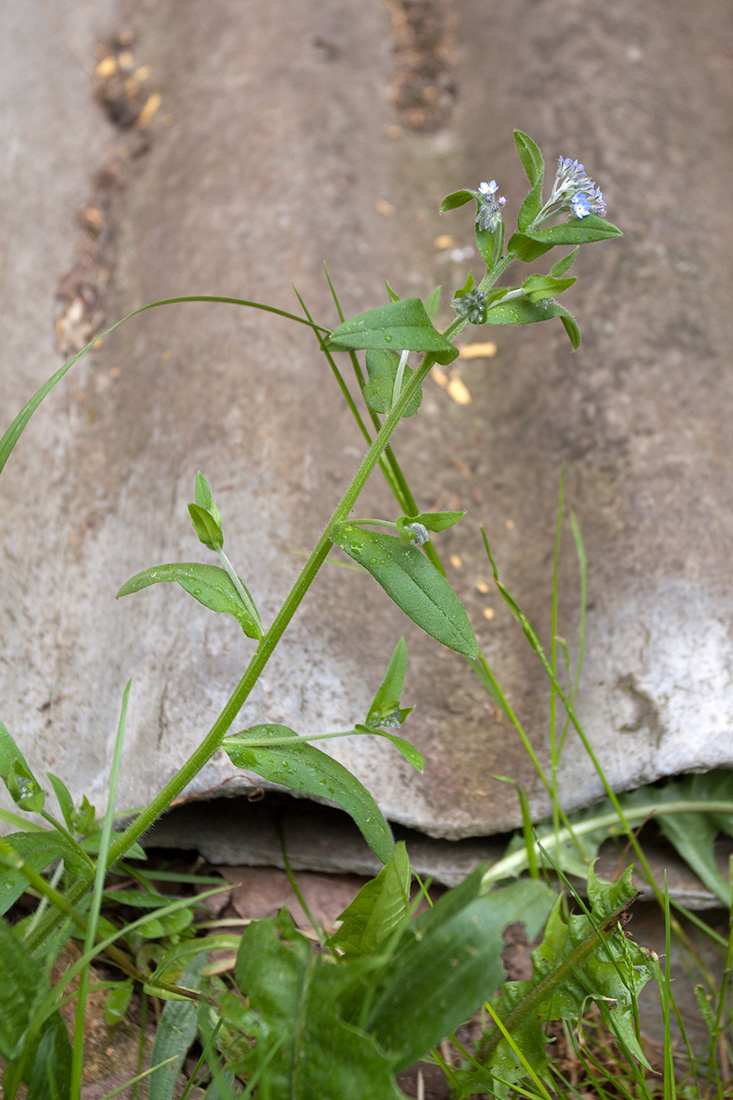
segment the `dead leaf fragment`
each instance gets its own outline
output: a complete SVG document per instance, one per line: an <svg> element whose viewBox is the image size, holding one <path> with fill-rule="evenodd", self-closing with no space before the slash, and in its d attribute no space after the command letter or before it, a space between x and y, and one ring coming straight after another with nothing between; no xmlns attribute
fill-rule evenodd
<svg viewBox="0 0 733 1100"><path fill-rule="evenodd" d="M479 342L463 346L460 350L460 357L464 359L490 358L496 355L497 351L497 345L492 342L477 343Z"/></svg>
<svg viewBox="0 0 733 1100"><path fill-rule="evenodd" d="M384 216L392 216L395 212L395 207L388 200L382 199L376 203L376 210Z"/></svg>
<svg viewBox="0 0 733 1100"><path fill-rule="evenodd" d="M459 371L453 368L450 372L449 380L446 388L449 395L453 401L460 405L465 406L471 403L472 399L469 391L461 377Z"/></svg>
<svg viewBox="0 0 733 1100"><path fill-rule="evenodd" d="M152 93L146 101L136 121L135 125L140 129L146 128L160 107L162 100L160 93Z"/></svg>

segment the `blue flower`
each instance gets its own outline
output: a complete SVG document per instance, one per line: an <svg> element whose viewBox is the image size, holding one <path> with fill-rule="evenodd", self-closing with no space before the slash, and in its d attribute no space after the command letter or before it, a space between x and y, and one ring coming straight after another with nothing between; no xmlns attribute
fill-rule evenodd
<svg viewBox="0 0 733 1100"><path fill-rule="evenodd" d="M571 203L573 213L579 218L587 217L591 212L591 200L589 195L581 192L572 196Z"/></svg>
<svg viewBox="0 0 733 1100"><path fill-rule="evenodd" d="M493 178L490 183L484 182L480 183L478 190L484 197L493 196L498 189L498 184Z"/></svg>

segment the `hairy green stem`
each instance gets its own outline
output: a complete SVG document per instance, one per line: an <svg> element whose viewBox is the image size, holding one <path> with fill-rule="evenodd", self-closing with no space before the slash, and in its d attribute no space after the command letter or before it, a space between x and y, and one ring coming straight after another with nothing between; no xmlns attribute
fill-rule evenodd
<svg viewBox="0 0 733 1100"><path fill-rule="evenodd" d="M435 360L429 353L417 369L388 415L336 509L267 632L261 640L245 672L210 730L188 759L132 823L121 833L110 847L106 865L113 865L149 829L194 778L218 749L254 686L327 556L332 545L330 533L334 525L345 520L356 502L401 418L414 392L421 386ZM87 891L93 880L93 873L87 872L79 878L68 894L68 904L74 904ZM36 929L29 946L34 947L49 933L56 920L56 913L49 913Z"/></svg>

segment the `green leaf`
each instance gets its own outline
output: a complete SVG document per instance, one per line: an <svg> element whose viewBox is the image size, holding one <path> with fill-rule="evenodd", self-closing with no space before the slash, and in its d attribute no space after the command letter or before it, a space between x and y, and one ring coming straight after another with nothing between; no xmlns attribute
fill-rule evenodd
<svg viewBox="0 0 733 1100"><path fill-rule="evenodd" d="M611 223L595 215L589 215L581 219L573 217L567 222L538 229L527 234L531 240L551 247L557 245L569 245L574 246L619 237L623 235L621 230Z"/></svg>
<svg viewBox="0 0 733 1100"><path fill-rule="evenodd" d="M218 527L221 528L222 520L221 514L216 506L211 488L206 478L201 471L198 471L195 484L195 502L197 506L206 511L207 511Z"/></svg>
<svg viewBox="0 0 733 1100"><path fill-rule="evenodd" d="M387 414L392 407L395 381L400 358L396 352L383 350L366 350L365 360L369 380L364 387L363 394L368 407L373 413ZM418 389L409 402L403 415L407 417L414 415L419 408L422 400L422 391ZM414 372L412 368L405 366L402 386L405 386Z"/></svg>
<svg viewBox="0 0 733 1100"><path fill-rule="evenodd" d="M522 919L529 941L535 938L546 920L556 894L538 880L522 881L486 894L480 894L480 872L442 898L406 930L397 949L385 967L365 1028L394 1059L396 1073L409 1066L464 1022L497 990L506 976L501 956L505 943L503 934L507 925Z"/></svg>
<svg viewBox="0 0 733 1100"><path fill-rule="evenodd" d="M133 990L133 982L131 978L124 981L115 982L111 988L106 992L103 1008L105 1019L109 1027L113 1027L124 1018L131 1002Z"/></svg>
<svg viewBox="0 0 733 1100"><path fill-rule="evenodd" d="M406 544L397 537L345 523L336 525L331 534L332 540L372 575L395 603L419 626L438 641L471 659L478 657L478 644L464 608L458 597L443 576L413 544Z"/></svg>
<svg viewBox="0 0 733 1100"><path fill-rule="evenodd" d="M521 131L515 130L514 134L516 147L530 183L531 189L524 201L519 213L517 223L519 230L523 230L529 226L540 211L542 204L542 190L544 171L544 161L540 150L534 141Z"/></svg>
<svg viewBox="0 0 733 1100"><path fill-rule="evenodd" d="M343 923L327 942L328 947L340 949L347 958L372 955L410 915L410 864L404 841L396 844L391 858L375 878L364 885L350 904L337 918Z"/></svg>
<svg viewBox="0 0 733 1100"><path fill-rule="evenodd" d="M223 533L220 525L208 511L196 504L189 503L188 508L193 528L200 542L209 549L215 552L223 546Z"/></svg>
<svg viewBox="0 0 733 1100"><path fill-rule="evenodd" d="M188 1050L197 1035L197 1006L196 1001L175 999L166 1002L157 1027L151 1057L151 1064L154 1066L173 1057L173 1061L152 1071L149 1078L149 1100L172 1100L181 1068ZM185 968L177 985L190 989L201 989L204 983L200 973L206 961L206 955L202 954L195 957Z"/></svg>
<svg viewBox="0 0 733 1100"><path fill-rule="evenodd" d="M421 753L407 740L397 735L393 734L390 730L357 723L353 731L355 735L376 735L386 738L393 744L412 767L421 772L424 770L424 759ZM404 708L399 711L399 722L403 721L414 708Z"/></svg>
<svg viewBox="0 0 733 1100"><path fill-rule="evenodd" d="M402 515L397 521L398 530L410 524L418 523L425 527L428 531L437 532L443 531L461 520L467 514L461 511L444 511L440 512L422 512L412 516Z"/></svg>
<svg viewBox="0 0 733 1100"><path fill-rule="evenodd" d="M243 933L235 967L235 980L262 1022L248 1071L261 1070L259 1085L262 1095L277 1100L398 1100L402 1095L394 1083L390 1062L369 1034L343 1018L339 1010L339 995L350 976L349 967L336 965L331 958L314 953L309 942L300 935L285 910L274 920L254 921Z"/></svg>
<svg viewBox="0 0 733 1100"><path fill-rule="evenodd" d="M557 261L550 269L549 274L554 277L560 277L572 266L579 252L579 246L576 246L573 250L564 257Z"/></svg>
<svg viewBox="0 0 733 1100"><path fill-rule="evenodd" d="M425 300L424 304L427 315L433 321L438 311L440 301L441 289L438 285Z"/></svg>
<svg viewBox="0 0 733 1100"><path fill-rule="evenodd" d="M388 296L390 302L400 301L401 300L400 296L396 293L387 280L385 280L385 284Z"/></svg>
<svg viewBox="0 0 733 1100"><path fill-rule="evenodd" d="M157 939L175 936L189 928L193 920L193 912L191 908L182 908L173 912L154 917L138 926L137 930L138 934L147 939Z"/></svg>
<svg viewBox="0 0 733 1100"><path fill-rule="evenodd" d="M591 867L588 880L591 915L568 916L561 898L550 916L542 943L532 952L533 974L529 981L505 983L497 1007L497 1013L522 1053L541 1076L547 1068L546 1027L551 1021L578 1019L590 1001L595 1002L605 1023L635 1058L648 1066L634 1031L634 1006L640 990L654 974L653 963L648 954L627 938L618 927L618 918L636 894L629 867L617 884L600 883ZM525 1069L508 1043L495 1031L487 1041L481 1061L503 1081L515 1082L525 1076Z"/></svg>
<svg viewBox="0 0 733 1100"><path fill-rule="evenodd" d="M61 779L51 773L46 773L57 799L65 825L70 832L74 832L74 809L72 797L68 789Z"/></svg>
<svg viewBox="0 0 733 1100"><path fill-rule="evenodd" d="M457 357L459 351L434 328L420 298L414 298L395 301L368 311L345 322L331 333L327 346L336 350L384 349L429 352L436 362L445 365Z"/></svg>
<svg viewBox="0 0 733 1100"><path fill-rule="evenodd" d="M8 1096L13 1095L21 1080L29 1083L28 1096L32 1100L67 1096L70 1087L71 1047L63 1021L57 1010L40 1018L35 1011L48 990L48 984L40 968L17 935L4 919L0 919L0 958L2 962L2 980L0 984L0 1056L8 1062L3 1083Z"/></svg>
<svg viewBox="0 0 733 1100"><path fill-rule="evenodd" d="M571 277L562 279L549 275L532 274L528 277L522 285L522 290L530 302L535 303L545 300L563 292L575 283L576 277Z"/></svg>
<svg viewBox="0 0 733 1100"><path fill-rule="evenodd" d="M487 310L485 324L497 324L520 325L539 322L555 317L560 317L571 341L572 347L576 350L580 342L580 334L577 324L571 314L557 302L547 300L536 302L532 302L525 298L511 300L505 304L500 301Z"/></svg>
<svg viewBox="0 0 733 1100"><path fill-rule="evenodd" d="M733 813L712 812L664 813L665 802L726 803L733 803L733 773L722 769L705 773L695 774L671 781L660 788L650 788L645 792L651 801L658 802L659 806L655 819L663 835L673 846L707 888L728 908L731 904L731 885L720 872L715 854L715 840L719 831L733 837Z"/></svg>
<svg viewBox="0 0 733 1100"><path fill-rule="evenodd" d="M443 199L440 206L440 213L461 207L477 197L475 192L467 189L461 189L450 194Z"/></svg>
<svg viewBox="0 0 733 1100"><path fill-rule="evenodd" d="M44 830L9 834L2 839L29 867L40 873L57 860L63 857L67 868L72 874L81 875L88 873L88 865L83 861L78 852L62 833ZM20 868L10 867L0 859L0 914L5 913L22 895L28 887L28 879Z"/></svg>
<svg viewBox="0 0 733 1100"><path fill-rule="evenodd" d="M391 657L387 672L370 706L365 722L366 727L377 727L385 725L391 728L402 723L407 715L401 716L400 703L406 669L407 652L404 638L400 638Z"/></svg>
<svg viewBox="0 0 733 1100"><path fill-rule="evenodd" d="M20 809L29 813L36 813L42 811L45 801L45 793L33 775L20 749L4 725L0 721L0 775L13 799Z"/></svg>
<svg viewBox="0 0 733 1100"><path fill-rule="evenodd" d="M514 256L521 261L527 263L532 262L550 250L553 245L540 242L522 232L516 232L510 238L507 247L508 253Z"/></svg>
<svg viewBox="0 0 733 1100"><path fill-rule="evenodd" d="M517 129L513 132L517 150L531 186L534 187L537 183L542 181L544 170L544 161L540 150L536 143L525 133Z"/></svg>
<svg viewBox="0 0 733 1100"><path fill-rule="evenodd" d="M170 563L151 567L131 577L117 592L117 599L157 583L175 581L199 602L214 611L231 615L236 619L248 637L258 639L262 637L262 629L243 605L233 582L224 569L217 566L197 563Z"/></svg>
<svg viewBox="0 0 733 1100"><path fill-rule="evenodd" d="M326 799L336 803L352 817L369 845L383 863L387 862L395 845L390 830L376 803L364 786L340 763L308 743L287 727L275 724L256 726L224 739L222 746L236 767L255 772L267 780L320 799ZM266 747L267 741L284 737L294 739L292 744Z"/></svg>

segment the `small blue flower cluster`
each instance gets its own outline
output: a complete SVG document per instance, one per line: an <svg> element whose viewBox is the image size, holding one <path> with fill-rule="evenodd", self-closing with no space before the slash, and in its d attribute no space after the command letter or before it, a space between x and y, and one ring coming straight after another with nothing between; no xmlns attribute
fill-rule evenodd
<svg viewBox="0 0 733 1100"><path fill-rule="evenodd" d="M601 190L587 174L582 163L560 156L557 160L559 165L550 198L547 207L559 203L561 209L571 211L578 219L592 214L604 217L606 212L606 207Z"/></svg>
<svg viewBox="0 0 733 1100"><path fill-rule="evenodd" d="M454 298L452 303L453 307L459 315L474 324L480 324L484 322L486 315L486 304L485 295L481 292L477 290L472 290L465 294L459 294Z"/></svg>
<svg viewBox="0 0 733 1100"><path fill-rule="evenodd" d="M489 183L483 182L479 185L478 192L481 197L476 218L476 222L480 230L495 230L501 219L501 212L507 201L506 197L502 196L494 198L499 186L493 178Z"/></svg>

